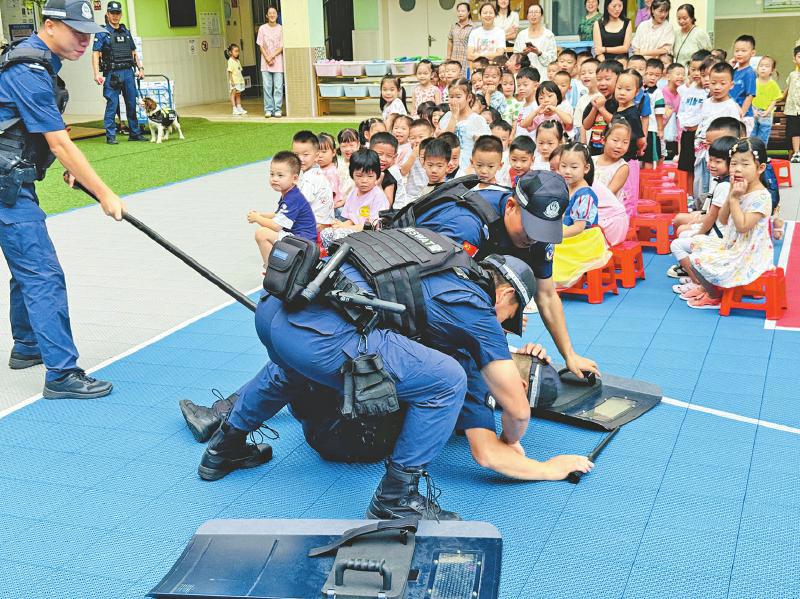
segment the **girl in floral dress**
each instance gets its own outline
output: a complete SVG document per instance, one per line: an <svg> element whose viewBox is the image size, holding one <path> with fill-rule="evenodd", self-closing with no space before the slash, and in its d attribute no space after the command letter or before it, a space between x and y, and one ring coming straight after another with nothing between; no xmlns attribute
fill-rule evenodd
<svg viewBox="0 0 800 599"><path fill-rule="evenodd" d="M715 236L697 236L692 239L691 268L690 276L695 284L680 296L687 300L690 307L700 309L719 309L722 288L730 288L750 284L774 266L773 245L769 230L769 220L772 209L771 196L761 180L767 164L767 155L765 145L760 139L752 137L739 142L731 149L729 170L731 187L727 202L719 211L719 221L725 226L722 239Z"/></svg>

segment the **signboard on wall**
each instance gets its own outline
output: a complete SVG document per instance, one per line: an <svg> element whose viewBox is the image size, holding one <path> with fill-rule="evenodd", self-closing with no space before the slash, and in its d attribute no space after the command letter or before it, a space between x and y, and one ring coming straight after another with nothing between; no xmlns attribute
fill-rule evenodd
<svg viewBox="0 0 800 599"><path fill-rule="evenodd" d="M27 23L23 24L8 24L9 29L10 39L11 42L28 38L34 33L34 27L32 23Z"/></svg>
<svg viewBox="0 0 800 599"><path fill-rule="evenodd" d="M763 5L765 11L772 10L800 10L800 0L764 0Z"/></svg>

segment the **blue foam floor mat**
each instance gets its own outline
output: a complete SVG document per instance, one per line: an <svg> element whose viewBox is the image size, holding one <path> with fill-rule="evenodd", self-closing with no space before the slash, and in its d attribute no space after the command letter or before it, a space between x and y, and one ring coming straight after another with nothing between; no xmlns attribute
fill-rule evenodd
<svg viewBox="0 0 800 599"><path fill-rule="evenodd" d="M165 574L197 527L210 518L361 518L383 467L325 463L305 445L300 427L283 411L269 423L281 433L272 462L209 484L198 479L195 469L203 451L187 431L176 405L182 396L209 405L212 387L228 394L254 374L267 358L245 309L233 304L97 372L116 383L112 396L93 402L38 401L0 420L0 442L5 458L0 481L0 599L35 599L41 597L141 598ZM800 577L793 575L800 538L800 474L785 465L800 462L800 435L664 404L623 429L598 461L596 471L576 486L565 483L527 483L505 480L474 465L465 439L454 437L430 469L443 492L442 504L467 518L493 522L504 535L502 598L554 598L799 597ZM763 329L763 318L747 312L721 319L715 312L691 310L672 293L664 273L671 260L646 253L648 279L594 307L577 298L563 301L575 348L597 360L604 372L644 379L662 386L667 397L795 427L800 426L796 379L790 377L800 345L798 333ZM585 453L598 442L600 434L534 420L523 443L529 456L542 460L559 453ZM524 341L540 341L555 351L538 317L530 317Z"/></svg>

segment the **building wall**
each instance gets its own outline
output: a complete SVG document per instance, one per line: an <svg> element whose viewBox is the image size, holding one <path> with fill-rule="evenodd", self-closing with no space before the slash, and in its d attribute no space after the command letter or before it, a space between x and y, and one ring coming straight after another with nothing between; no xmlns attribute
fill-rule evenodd
<svg viewBox="0 0 800 599"><path fill-rule="evenodd" d="M800 12L790 19L785 16L772 16L768 13L739 18L717 18L715 23L716 39L716 45L731 52L734 40L739 36L746 33L755 36L757 47L757 55L769 55L777 60L778 82L784 89L786 78L794 67L792 52L795 42L800 36Z"/></svg>

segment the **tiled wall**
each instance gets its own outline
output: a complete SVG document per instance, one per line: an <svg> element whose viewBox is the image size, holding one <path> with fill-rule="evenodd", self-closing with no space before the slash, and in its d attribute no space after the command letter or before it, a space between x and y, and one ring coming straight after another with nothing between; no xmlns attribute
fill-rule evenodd
<svg viewBox="0 0 800 599"><path fill-rule="evenodd" d="M320 57L324 58L324 48L286 48L284 52L284 58L287 104L287 114L291 117L309 117L316 116L317 89L314 81L313 64Z"/></svg>

